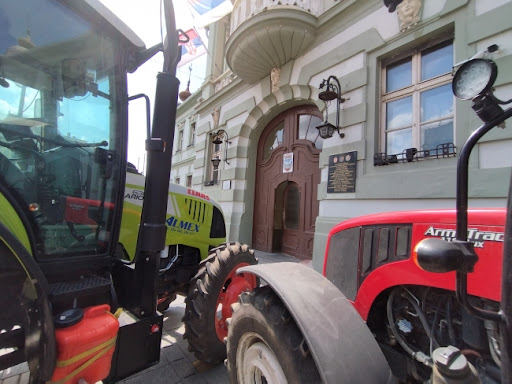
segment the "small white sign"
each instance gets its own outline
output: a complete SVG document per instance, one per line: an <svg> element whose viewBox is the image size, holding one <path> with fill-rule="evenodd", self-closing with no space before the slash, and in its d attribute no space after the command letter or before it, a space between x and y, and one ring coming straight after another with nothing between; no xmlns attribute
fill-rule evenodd
<svg viewBox="0 0 512 384"><path fill-rule="evenodd" d="M283 154L283 173L292 173L293 171L293 153L287 153Z"/></svg>
<svg viewBox="0 0 512 384"><path fill-rule="evenodd" d="M222 186L224 191L225 190L230 190L231 188L231 180L224 180Z"/></svg>

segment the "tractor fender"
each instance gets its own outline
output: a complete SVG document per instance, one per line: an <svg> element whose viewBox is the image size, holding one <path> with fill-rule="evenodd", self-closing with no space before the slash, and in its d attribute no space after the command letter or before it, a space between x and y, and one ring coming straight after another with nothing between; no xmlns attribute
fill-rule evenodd
<svg viewBox="0 0 512 384"><path fill-rule="evenodd" d="M271 287L288 309L306 340L323 383L338 383L343 382L355 384L378 383L387 384L396 382L385 358L373 335L351 303L335 285L311 268L298 263L285 262L280 263L246 266L238 269L236 273L251 273L259 277Z"/></svg>

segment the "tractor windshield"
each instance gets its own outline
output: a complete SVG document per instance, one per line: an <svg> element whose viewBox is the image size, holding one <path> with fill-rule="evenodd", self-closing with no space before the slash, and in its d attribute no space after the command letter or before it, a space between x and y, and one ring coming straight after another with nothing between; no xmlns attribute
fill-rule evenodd
<svg viewBox="0 0 512 384"><path fill-rule="evenodd" d="M0 2L0 183L25 212L32 223L38 244L36 257L50 259L56 256L94 254L99 255L107 252L120 171L115 167L120 157L120 140L115 129L121 114L115 95L126 82L117 62L119 44L70 11L60 2L53 0L19 0Z"/></svg>

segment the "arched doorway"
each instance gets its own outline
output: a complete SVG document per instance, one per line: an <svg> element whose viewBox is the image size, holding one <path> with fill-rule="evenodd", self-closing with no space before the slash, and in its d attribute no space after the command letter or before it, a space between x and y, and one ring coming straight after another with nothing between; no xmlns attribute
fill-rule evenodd
<svg viewBox="0 0 512 384"><path fill-rule="evenodd" d="M316 128L322 121L321 114L315 106L306 105L284 111L270 122L263 132L258 143L254 216L253 221L253 248L267 252L282 252L305 260L312 257L315 222L318 212L317 188L320 181L319 156L323 143Z"/></svg>

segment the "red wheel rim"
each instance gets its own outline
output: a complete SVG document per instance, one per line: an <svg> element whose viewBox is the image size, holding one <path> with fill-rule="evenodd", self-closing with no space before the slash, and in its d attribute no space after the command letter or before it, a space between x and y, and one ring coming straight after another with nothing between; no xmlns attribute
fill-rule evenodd
<svg viewBox="0 0 512 384"><path fill-rule="evenodd" d="M241 267L250 265L247 263L241 263L232 269L224 282L222 290L219 295L216 306L215 319L215 330L220 341L223 341L226 336L227 338L227 325L226 320L232 316L231 304L237 302L240 294L245 291L250 291L256 287L256 276L249 273L236 274L236 270Z"/></svg>

